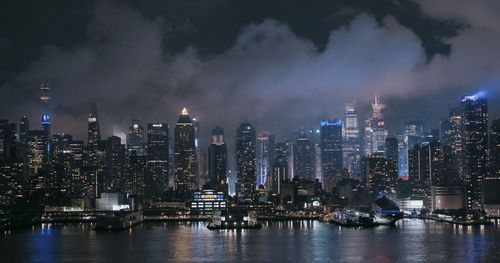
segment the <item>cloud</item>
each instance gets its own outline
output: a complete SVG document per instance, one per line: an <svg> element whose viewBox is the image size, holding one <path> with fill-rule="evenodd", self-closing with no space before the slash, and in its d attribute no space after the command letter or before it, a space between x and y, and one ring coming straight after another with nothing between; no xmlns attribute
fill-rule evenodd
<svg viewBox="0 0 500 263"><path fill-rule="evenodd" d="M169 122L172 132L182 107L188 106L192 116L201 120L202 142L207 142L212 128L218 125L223 127L231 150L233 138L239 123L245 120L251 121L258 130L269 130L278 135L277 141L288 139L290 132L302 125L307 128L317 126L320 119L342 117L344 102L357 100L364 109L376 93L389 103L386 113L389 125L396 129L404 119L424 118L435 127L440 119L447 114L447 106L458 101L461 95L485 85L490 86L491 102L498 101L498 80L500 35L495 27L493 12L481 9L474 14L449 12L443 7L422 0L425 10L435 17L462 17L470 26L459 35L445 40L453 46L449 56L437 55L429 62L420 40L409 28L400 25L393 17L387 16L380 24L368 14L358 15L349 25L331 32L325 48L321 51L308 39L297 36L286 23L271 19L243 27L231 47L221 53L203 57L195 46L190 46L180 53L165 53L162 44L165 21L147 19L132 9L105 1L96 5L93 20L88 27L86 41L79 47L69 50L47 45L41 58L0 89L2 110L10 120L18 120L22 113L29 113L34 129L43 110L53 113L54 131L70 133L81 139L86 140L86 115L93 100L97 102L104 134L109 136L120 131L125 132L131 119L139 119L146 123L152 121ZM37 84L45 80L50 80L52 99L47 110L37 103L38 91ZM499 107L490 102L492 115L498 117ZM440 7L430 13L431 7Z"/></svg>

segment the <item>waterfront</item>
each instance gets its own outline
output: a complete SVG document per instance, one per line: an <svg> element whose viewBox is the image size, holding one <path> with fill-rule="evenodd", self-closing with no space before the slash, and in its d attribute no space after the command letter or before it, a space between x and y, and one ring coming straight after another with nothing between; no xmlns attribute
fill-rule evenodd
<svg viewBox="0 0 500 263"><path fill-rule="evenodd" d="M379 227L367 229L343 228L335 225L313 221L297 221L265 223L261 230L223 231L211 231L206 228L206 223L191 222L147 223L139 225L129 230L116 232L94 232L89 224L46 225L42 228L20 230L2 233L0 241L0 249L3 262L191 262L374 262L496 262L500 255L500 229L499 225L465 227L444 223L414 219L405 219L398 222L396 227Z"/></svg>

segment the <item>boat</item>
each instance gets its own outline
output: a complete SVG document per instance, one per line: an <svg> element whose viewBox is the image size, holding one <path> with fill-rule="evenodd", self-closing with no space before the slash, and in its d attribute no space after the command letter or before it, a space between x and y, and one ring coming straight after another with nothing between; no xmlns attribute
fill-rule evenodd
<svg viewBox="0 0 500 263"><path fill-rule="evenodd" d="M395 225L396 220L402 219L404 215L395 202L389 199L385 195L375 201L372 205L372 211L374 214L374 222L383 225Z"/></svg>
<svg viewBox="0 0 500 263"><path fill-rule="evenodd" d="M121 230L130 228L142 222L143 220L143 211L136 212L128 211L114 211L112 212L107 212L103 214L96 216L95 230L99 231L100 230Z"/></svg>
<svg viewBox="0 0 500 263"><path fill-rule="evenodd" d="M207 227L207 228L211 230L224 229L260 229L262 226L262 224L258 222L256 213L252 211L248 212L243 211L236 209L228 209L221 211L215 211L210 222Z"/></svg>
<svg viewBox="0 0 500 263"><path fill-rule="evenodd" d="M378 226L380 223L375 222L373 214L369 212L363 211L359 209L348 208L344 208L344 209L333 212L329 218L329 222L342 226L347 227L371 227Z"/></svg>

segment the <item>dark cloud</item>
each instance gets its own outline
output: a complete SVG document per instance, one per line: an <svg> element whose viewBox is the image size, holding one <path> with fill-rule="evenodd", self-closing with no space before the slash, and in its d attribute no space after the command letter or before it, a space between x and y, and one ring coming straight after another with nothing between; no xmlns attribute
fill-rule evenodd
<svg viewBox="0 0 500 263"><path fill-rule="evenodd" d="M343 103L356 99L362 109L367 109L370 101L376 93L388 103L386 115L393 132L403 120L424 118L430 127L437 127L439 120L446 116L448 105L456 103L463 94L485 88L489 91L491 117L500 118L498 83L500 33L496 13L488 9L495 2L479 1L475 9L463 8L468 2L460 0L459 7L449 10L440 4L422 0L423 12L415 3L407 1L340 1L333 4L321 1L311 7L300 1L285 5L280 1L270 3L264 8L264 1L243 1L241 6L226 1L161 1L135 1L128 3L100 1L82 7L85 14L77 18L78 30L65 42L43 39L27 45L25 39L17 39L21 48L37 47L29 57L19 57L24 63L2 66L4 81L0 91L0 105L3 116L15 121L24 113L28 113L35 128L42 110L38 102L38 84L46 79L50 82L53 97L47 110L53 114L54 132L69 132L82 139L86 138L86 115L92 101L97 101L105 135L122 134L132 118L145 121L166 121L173 126L183 106L188 106L192 116L201 119L203 141L207 143L210 130L217 125L224 127L228 141L232 143L237 125L244 120L252 121L258 130L271 130L282 141L298 126L315 127L320 119L342 117ZM20 52L12 46L12 33L1 33L2 55ZM60 11L76 7L61 4ZM46 16L38 15L33 22Z"/></svg>

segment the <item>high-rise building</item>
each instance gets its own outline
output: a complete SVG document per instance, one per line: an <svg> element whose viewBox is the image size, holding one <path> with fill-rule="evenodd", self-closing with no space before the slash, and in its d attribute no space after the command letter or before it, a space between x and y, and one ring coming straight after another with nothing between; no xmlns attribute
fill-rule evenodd
<svg viewBox="0 0 500 263"><path fill-rule="evenodd" d="M27 150L26 154L28 178L30 179L31 188L37 190L45 188L44 182L46 178L45 174L42 171L47 169L47 147L48 141L46 132L42 130L31 130L28 132L27 145Z"/></svg>
<svg viewBox="0 0 500 263"><path fill-rule="evenodd" d="M198 184L198 189L202 189L205 184L209 183L210 180L208 175L207 166L207 159L206 157L200 141L200 133L201 135L200 127L200 123L199 118L192 118L193 127L194 127L196 154L197 157L196 162L196 168L197 166L196 174L197 186Z"/></svg>
<svg viewBox="0 0 500 263"><path fill-rule="evenodd" d="M27 136L29 129L29 120L27 116L25 115L24 114L19 123L19 138L21 142L25 143L27 138Z"/></svg>
<svg viewBox="0 0 500 263"><path fill-rule="evenodd" d="M240 201L246 202L255 200L257 179L256 176L257 169L256 152L256 137L255 130L250 123L246 122L241 124L237 130L235 143L236 149L236 158L237 180L236 186L237 198Z"/></svg>
<svg viewBox="0 0 500 263"><path fill-rule="evenodd" d="M500 177L500 119L497 119L492 122L490 137L490 151L491 163L490 168L491 166L490 175L492 177Z"/></svg>
<svg viewBox="0 0 500 263"><path fill-rule="evenodd" d="M354 102L352 103L346 103L345 106L345 124L344 122L345 130L345 139L357 139L361 136L360 135L358 120L358 115L357 111L355 107L355 103Z"/></svg>
<svg viewBox="0 0 500 263"><path fill-rule="evenodd" d="M397 138L391 137L387 137L385 143L385 147L384 145L385 150L384 151L386 160L387 159L393 160L397 162L398 162L398 147L399 147Z"/></svg>
<svg viewBox="0 0 500 263"><path fill-rule="evenodd" d="M147 171L144 179L145 185L144 191L147 196L152 197L158 196L166 190L169 183L169 166L170 162L169 157L169 127L167 123L149 123L147 130Z"/></svg>
<svg viewBox="0 0 500 263"><path fill-rule="evenodd" d="M464 160L464 137L463 114L464 116L463 108L463 104L458 107L454 107L450 109L448 119L441 123L441 142L445 145L447 145L451 147L453 169L458 173L460 178L465 179Z"/></svg>
<svg viewBox="0 0 500 263"><path fill-rule="evenodd" d="M141 156L145 155L144 140L144 129L139 120L132 120L132 122L130 126L129 125L128 144L128 150L130 154L133 150L135 152L137 156Z"/></svg>
<svg viewBox="0 0 500 263"><path fill-rule="evenodd" d="M46 133L48 138L52 137L51 136L51 120L49 115L48 114L44 114L42 115L41 124L42 130Z"/></svg>
<svg viewBox="0 0 500 263"><path fill-rule="evenodd" d="M320 143L321 149L322 171L322 176L323 186L327 191L331 191L342 174L343 156L342 149L343 145L342 140L342 122L340 119L336 121L321 121L320 124L321 125L320 130L321 141Z"/></svg>
<svg viewBox="0 0 500 263"><path fill-rule="evenodd" d="M142 196L144 193L144 189L145 185L144 180L146 160L146 156L141 156L137 155L135 151L131 151L129 159L128 170L122 184L123 186L123 192L134 195L138 195Z"/></svg>
<svg viewBox="0 0 500 263"><path fill-rule="evenodd" d="M311 180L315 180L314 169L314 153L313 149L311 145L310 138L303 134L296 139L293 149L294 157L294 177L299 177L303 179Z"/></svg>
<svg viewBox="0 0 500 263"><path fill-rule="evenodd" d="M380 103L379 97L375 95L375 99L372 105L373 113L371 122L372 138L372 153L382 151L383 153L384 148L385 138L387 137L388 133L385 127L385 122L381 111L385 108L385 104Z"/></svg>
<svg viewBox="0 0 500 263"><path fill-rule="evenodd" d="M363 157L362 162L362 174L371 194L380 196L389 194L395 192L398 174L397 169L397 163L396 161L384 158L382 152L379 152L367 157Z"/></svg>
<svg viewBox="0 0 500 263"><path fill-rule="evenodd" d="M274 154L274 137L269 131L263 131L258 134L257 141L257 147L256 151L257 157L257 186L263 185L266 190L270 190L272 169L272 162L274 159L273 152Z"/></svg>
<svg viewBox="0 0 500 263"><path fill-rule="evenodd" d="M192 121L186 108L184 108L174 130L174 154L175 176L176 186L177 190L187 195L197 189L197 180L196 175L198 171L197 162L195 131Z"/></svg>
<svg viewBox="0 0 500 263"><path fill-rule="evenodd" d="M276 143L274 151L274 158L272 168L272 174L273 172L272 181L272 186L271 184L272 193L281 194L282 184L285 180L292 179L288 172L289 147L288 143Z"/></svg>
<svg viewBox="0 0 500 263"><path fill-rule="evenodd" d="M16 123L9 123L8 120L0 120L0 163L6 161L13 159L16 155Z"/></svg>
<svg viewBox="0 0 500 263"><path fill-rule="evenodd" d="M345 106L344 138L343 143L343 168L347 169L350 175L353 176L359 174L359 168L361 156L362 155L360 131L358 121L358 115L355 107L355 103L347 103Z"/></svg>
<svg viewBox="0 0 500 263"><path fill-rule="evenodd" d="M208 171L211 185L213 185L214 189L222 191L227 193L227 148L224 139L224 131L221 127L217 127L212 130L212 141L209 146L208 153Z"/></svg>
<svg viewBox="0 0 500 263"><path fill-rule="evenodd" d="M110 136L106 141L106 164L107 172L106 176L104 180L104 189L113 191L118 190L122 190L122 185L124 177L124 170L126 162L126 152L125 145L121 143L121 138L117 136Z"/></svg>
<svg viewBox="0 0 500 263"><path fill-rule="evenodd" d="M462 99L462 103L464 110L463 120L464 128L464 169L467 183L466 192L466 200L468 210L477 210L482 208L481 200L482 190L482 182L488 173L488 123L487 100L476 94L471 96L466 96Z"/></svg>
<svg viewBox="0 0 500 263"><path fill-rule="evenodd" d="M408 167L408 151L412 149L416 144L420 144L423 140L424 126L422 121L410 121L406 122L404 128L403 132L399 138L398 168L399 177L408 178L409 174Z"/></svg>
<svg viewBox="0 0 500 263"><path fill-rule="evenodd" d="M97 158L98 146L101 139L97 107L95 103L93 103L89 112L88 119L88 142L87 147L88 161L88 165L97 166Z"/></svg>

